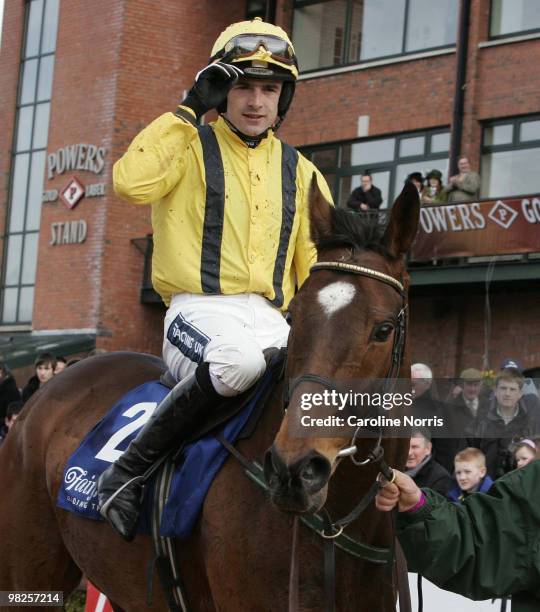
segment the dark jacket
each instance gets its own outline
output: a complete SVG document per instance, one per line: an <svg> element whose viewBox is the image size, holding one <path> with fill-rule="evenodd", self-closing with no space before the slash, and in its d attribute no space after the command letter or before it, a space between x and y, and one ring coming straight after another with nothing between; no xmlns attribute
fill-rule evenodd
<svg viewBox="0 0 540 612"><path fill-rule="evenodd" d="M520 399L517 414L507 425L498 413L496 398L491 399L487 413L477 424L475 445L486 454L486 465L489 475L494 479L498 478L514 468L512 453L510 449L511 444L525 438L533 439L540 435L540 408L528 406Z"/></svg>
<svg viewBox="0 0 540 612"><path fill-rule="evenodd" d="M443 412L444 403L433 396L431 387L425 391L421 396L413 398L412 411L415 418L432 418L436 416L441 416ZM431 428L432 432L433 428Z"/></svg>
<svg viewBox="0 0 540 612"><path fill-rule="evenodd" d="M36 374L35 376L31 377L22 391L22 401L25 403L39 388L39 380Z"/></svg>
<svg viewBox="0 0 540 612"><path fill-rule="evenodd" d="M448 471L449 475L453 473L454 467L454 458L457 451L465 448L468 444L462 439L458 439L454 437L438 437L445 431L459 429L459 425L448 422L452 415L445 403L433 397L431 388L429 389L420 396L414 399L412 409L415 418L428 419L428 418L439 417L444 419L445 425L444 429L436 427L426 427L430 432L432 436L432 453L436 461L440 464Z"/></svg>
<svg viewBox="0 0 540 612"><path fill-rule="evenodd" d="M376 187L372 185L371 189L365 192L359 187L353 190L347 202L347 207L355 211L362 212L359 204L367 204L370 209L378 209L383 202L381 191Z"/></svg>
<svg viewBox="0 0 540 612"><path fill-rule="evenodd" d="M451 501L460 502L464 501L468 496L474 493L487 493L490 489L493 484L493 481L488 474L481 481L479 485L476 490L470 493L463 492L456 481L448 493L447 496Z"/></svg>
<svg viewBox="0 0 540 612"><path fill-rule="evenodd" d="M7 374L0 382L0 424L3 424L6 413L7 406L12 402L19 401L21 397L14 378L11 374Z"/></svg>
<svg viewBox="0 0 540 612"><path fill-rule="evenodd" d="M447 495L448 492L452 485L452 479L448 471L431 456L429 460L426 463L413 478L413 479L419 487L428 487L438 492L442 495Z"/></svg>
<svg viewBox="0 0 540 612"><path fill-rule="evenodd" d="M516 470L494 483L489 493L469 495L462 505L449 502L433 491L425 490L427 502L419 511L398 513L397 534L406 557L409 570L420 573L441 588L478 600L512 595L512 612L539 612L540 605L540 461L534 461L524 468Z"/></svg>
<svg viewBox="0 0 540 612"><path fill-rule="evenodd" d="M476 429L476 424L487 412L489 407L489 403L485 397L484 398L480 397L479 400L477 413L475 416L466 404L462 391L458 396L447 402L447 405L453 408L453 412L455 416L456 421L463 430L465 438L473 436Z"/></svg>
<svg viewBox="0 0 540 612"><path fill-rule="evenodd" d="M447 469L451 475L454 470L454 459L456 454L460 451L471 446L475 446L475 435L478 419L487 412L486 403L480 400L476 418L472 413L464 401L462 393L454 399L446 403L441 403L439 411L443 418L445 424L444 428L449 434L449 438L435 438L432 440L433 444L433 452L437 461Z"/></svg>

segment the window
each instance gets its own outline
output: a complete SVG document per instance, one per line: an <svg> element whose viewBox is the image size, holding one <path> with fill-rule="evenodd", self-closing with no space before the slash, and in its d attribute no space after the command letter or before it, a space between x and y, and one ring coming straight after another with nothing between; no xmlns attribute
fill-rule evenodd
<svg viewBox="0 0 540 612"><path fill-rule="evenodd" d="M446 176L448 169L448 157L450 134L447 128L427 131L358 140L351 142L302 148L302 153L315 164L325 177L332 192L336 204L344 208L351 192L359 186L362 173L368 171L372 176L373 184L381 190L383 198L382 208L386 208L395 198L401 190L403 183L411 172L421 172L425 176L430 170L439 169Z"/></svg>
<svg viewBox="0 0 540 612"><path fill-rule="evenodd" d="M491 7L490 33L491 37L507 36L511 34L540 31L540 2L537 0L492 0Z"/></svg>
<svg viewBox="0 0 540 612"><path fill-rule="evenodd" d="M489 123L484 126L483 135L481 175L482 180L481 195L485 198L496 198L536 194L540 193L540 179L538 175L538 169L540 165L540 116L530 116Z"/></svg>
<svg viewBox="0 0 540 612"><path fill-rule="evenodd" d="M328 0L323 2L310 0L296 0L294 4L293 41L302 72L335 66L355 63L454 45L456 40L458 4L453 0Z"/></svg>
<svg viewBox="0 0 540 612"><path fill-rule="evenodd" d="M260 17L264 19L266 16L266 8L267 0L248 0L246 4L246 19L251 20L255 17Z"/></svg>
<svg viewBox="0 0 540 612"><path fill-rule="evenodd" d="M11 169L10 192L4 251L0 305L0 324L31 323L37 260L38 242L48 131L58 16L59 0L32 0L26 4L26 21L24 49L21 61L19 93L17 108L15 137Z"/></svg>

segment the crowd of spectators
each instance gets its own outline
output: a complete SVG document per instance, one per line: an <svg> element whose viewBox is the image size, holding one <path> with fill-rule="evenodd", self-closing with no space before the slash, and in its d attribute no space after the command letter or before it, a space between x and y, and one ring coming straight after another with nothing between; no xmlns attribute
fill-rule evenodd
<svg viewBox="0 0 540 612"><path fill-rule="evenodd" d="M491 384L487 384L483 373L477 368L465 368L442 399L430 367L421 363L414 364L411 369L412 388L414 393L413 412L415 418L424 420L439 416L444 423L443 434L434 427L420 427L412 433L406 467L407 472L420 487L430 487L457 502L474 491L487 491L494 480L511 470L522 467L540 455L540 396L533 380L524 378L517 360L505 360ZM21 390L6 364L0 361L0 445L2 443L26 402L37 390L79 359L67 361L64 357L42 352L34 362L35 372Z"/></svg>
<svg viewBox="0 0 540 612"><path fill-rule="evenodd" d="M406 179L414 184L419 192L420 200L422 205L431 206L448 203L454 203L470 201L478 198L480 186L480 175L472 170L468 158L461 158L458 162L458 174L449 177L446 186L443 182L443 176L441 170L433 169L424 177L422 172L415 171L409 174ZM374 184L370 173L366 171L361 176L361 185L352 191L347 201L347 207L356 212L363 212L379 209L383 201L381 190Z"/></svg>
<svg viewBox="0 0 540 612"><path fill-rule="evenodd" d="M470 163L467 158L461 158L458 162L458 174L449 177L446 185L443 184L443 178L442 174L439 170L435 169L428 173L425 178L419 173L418 173L419 191L421 204L430 206L447 203L454 203L465 202L477 199L479 194L480 184L480 175L476 172L472 171Z"/></svg>
<svg viewBox="0 0 540 612"><path fill-rule="evenodd" d="M457 502L474 492L486 492L497 478L514 469L519 469L540 456L540 398L534 380L524 378L519 362L505 359L493 380L487 379L480 370L473 368L464 369L455 382L442 400L430 367L418 362L411 367L411 377L414 396L413 415L424 423L444 423L428 427L420 427L412 432L406 471L420 487L429 487Z"/></svg>
<svg viewBox="0 0 540 612"><path fill-rule="evenodd" d="M0 361L0 445L2 444L23 407L33 394L55 376L59 375L65 368L76 363L79 359L68 360L62 356L55 356L50 353L40 353L34 361L34 373L20 389L6 362Z"/></svg>

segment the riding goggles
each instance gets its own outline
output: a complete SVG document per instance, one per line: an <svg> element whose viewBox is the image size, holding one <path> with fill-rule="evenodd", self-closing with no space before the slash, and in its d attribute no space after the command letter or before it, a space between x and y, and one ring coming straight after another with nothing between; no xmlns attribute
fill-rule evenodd
<svg viewBox="0 0 540 612"><path fill-rule="evenodd" d="M272 58L282 63L297 66L297 61L292 46L287 41L276 36L259 34L243 34L234 37L227 42L223 50L218 53L215 57L222 56L226 56L232 60L238 59L251 56L262 46L270 53Z"/></svg>

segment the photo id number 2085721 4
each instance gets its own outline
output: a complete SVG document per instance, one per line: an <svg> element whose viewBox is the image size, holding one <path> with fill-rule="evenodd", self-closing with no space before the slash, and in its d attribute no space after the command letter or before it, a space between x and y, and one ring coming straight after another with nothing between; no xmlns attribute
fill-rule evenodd
<svg viewBox="0 0 540 612"><path fill-rule="evenodd" d="M0 606L7 606L11 607L22 606L48 606L55 607L63 605L63 591L0 591Z"/></svg>

